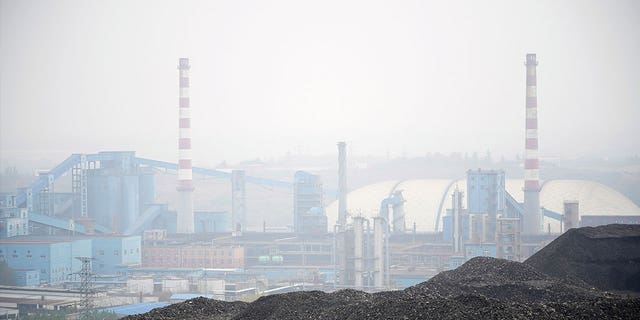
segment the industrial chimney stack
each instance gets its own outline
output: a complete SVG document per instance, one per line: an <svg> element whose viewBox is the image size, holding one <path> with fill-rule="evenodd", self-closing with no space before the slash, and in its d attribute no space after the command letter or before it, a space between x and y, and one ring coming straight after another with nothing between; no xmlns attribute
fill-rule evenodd
<svg viewBox="0 0 640 320"><path fill-rule="evenodd" d="M346 142L337 142L338 150L338 173L339 177L338 186L338 191L339 195L338 202L338 223L340 230L344 230L346 225L347 207L347 191L346 168Z"/></svg>
<svg viewBox="0 0 640 320"><path fill-rule="evenodd" d="M178 67L179 71L179 144L178 184L177 189L179 196L179 202L177 210L177 233L194 233L194 224L193 201L192 193L194 189L192 181L192 161L191 138L191 114L189 94L189 71L190 67L188 58L180 58Z"/></svg>
<svg viewBox="0 0 640 320"><path fill-rule="evenodd" d="M523 228L524 234L539 234L541 230L541 225L540 200L539 195L540 191L539 174L538 141L537 100L537 81L536 68L538 63L536 59L536 54L527 54L525 63L526 67L526 126L525 149L525 160L524 167L525 171L524 194L524 207Z"/></svg>

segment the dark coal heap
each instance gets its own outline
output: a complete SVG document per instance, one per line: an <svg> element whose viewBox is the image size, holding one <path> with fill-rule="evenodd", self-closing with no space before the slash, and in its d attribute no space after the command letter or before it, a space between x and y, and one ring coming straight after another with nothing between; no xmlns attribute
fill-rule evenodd
<svg viewBox="0 0 640 320"><path fill-rule="evenodd" d="M454 270L440 273L428 281L401 291L390 291L371 294L355 290L342 290L331 293L316 291L298 292L262 297L252 303L228 302L199 298L153 310L147 314L132 316L124 319L284 319L475 319L640 319L640 298L630 297L626 294L601 291L577 277L557 278L542 272L530 263L521 263L486 257L477 257ZM555 250L562 250L562 246L554 246ZM590 251L586 246L584 252Z"/></svg>
<svg viewBox="0 0 640 320"><path fill-rule="evenodd" d="M626 225L615 224L605 226L571 229L528 259L525 263L551 276L576 279L603 290L640 291L640 225Z"/></svg>

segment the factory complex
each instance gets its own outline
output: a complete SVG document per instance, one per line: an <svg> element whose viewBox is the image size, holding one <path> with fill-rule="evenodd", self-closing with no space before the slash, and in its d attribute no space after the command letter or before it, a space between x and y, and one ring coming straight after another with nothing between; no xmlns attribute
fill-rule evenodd
<svg viewBox="0 0 640 320"><path fill-rule="evenodd" d="M640 208L619 192L600 183L584 180L540 180L538 149L537 59L535 54L526 54L525 140L524 177L514 177L499 169L468 168L465 179L416 179L383 181L350 190L347 178L348 145L344 142L337 142L337 190L326 190L320 175L306 170L296 171L290 182L254 176L240 169L221 170L192 166L191 109L189 90L190 59L179 58L178 130L179 134L177 162L168 162L139 157L134 151L108 151L91 154L73 154L52 169L40 173L30 185L0 196L0 262L11 270L13 284L0 287L0 314L5 310L8 317L42 308L55 310L76 307L106 308L126 304L157 304L159 300L176 302L200 295L223 300L251 299L261 295L312 289L328 291L346 288L374 291L405 288L424 281L444 270L450 270L477 256L489 256L521 262L570 228L618 223L640 224ZM250 229L247 184L290 192L294 200L290 226ZM230 211L194 206L195 176L229 181ZM157 200L159 173L175 175L175 207ZM70 180L70 190L55 190L64 179Z"/></svg>

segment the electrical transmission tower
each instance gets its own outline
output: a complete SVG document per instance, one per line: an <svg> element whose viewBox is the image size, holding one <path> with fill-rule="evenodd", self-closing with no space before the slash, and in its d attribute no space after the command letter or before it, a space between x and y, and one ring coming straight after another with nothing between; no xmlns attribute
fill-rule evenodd
<svg viewBox="0 0 640 320"><path fill-rule="evenodd" d="M91 313L93 304L93 300L94 290L92 282L93 278L93 274L91 272L91 263L94 259L90 257L76 257L76 259L80 260L82 264L80 271L76 273L80 278L80 290L82 297L80 315L80 320L86 320L91 319Z"/></svg>

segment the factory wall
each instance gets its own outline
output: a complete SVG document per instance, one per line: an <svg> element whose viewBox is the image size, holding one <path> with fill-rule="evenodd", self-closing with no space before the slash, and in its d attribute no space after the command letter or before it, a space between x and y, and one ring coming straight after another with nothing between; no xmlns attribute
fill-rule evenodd
<svg viewBox="0 0 640 320"><path fill-rule="evenodd" d="M494 214L503 211L505 206L505 175L503 171L489 171L479 170L475 171L469 170L467 173L467 209L468 213L490 213Z"/></svg>
<svg viewBox="0 0 640 320"><path fill-rule="evenodd" d="M244 246L212 246L209 244L196 244L194 245L178 245L180 246L165 245L143 246L142 263L143 267L163 268L244 268L245 254Z"/></svg>
<svg viewBox="0 0 640 320"><path fill-rule="evenodd" d="M27 217L27 210L24 208L0 208L0 239L13 237L21 235L25 235L29 234L29 225Z"/></svg>
<svg viewBox="0 0 640 320"><path fill-rule="evenodd" d="M119 215L122 204L121 194L121 184L120 177L105 175L98 175L96 171L92 174L87 178L88 192L88 213L90 217L94 218L97 224L108 227L112 227L115 223L114 219Z"/></svg>
<svg viewBox="0 0 640 320"><path fill-rule="evenodd" d="M91 240L76 240L78 241L54 242L8 242L0 243L0 259L6 260L10 268L20 270L32 270L39 271L39 278L43 283L54 284L60 284L69 279L69 274L79 271L80 267L79 262L73 257L80 256L91 256Z"/></svg>
<svg viewBox="0 0 640 320"><path fill-rule="evenodd" d="M327 229L327 219L324 211L323 196L323 190L322 183L319 176L302 171L297 171L294 176L294 210L293 214L294 218L294 231L301 233L324 233Z"/></svg>
<svg viewBox="0 0 640 320"><path fill-rule="evenodd" d="M0 238L9 238L21 235L28 235L28 219L24 218L0 218Z"/></svg>
<svg viewBox="0 0 640 320"><path fill-rule="evenodd" d="M129 237L109 237L95 238L93 241L93 257L96 259L93 266L93 272L99 274L117 274L123 267L139 265L142 263L141 256L141 236L131 236Z"/></svg>
<svg viewBox="0 0 640 320"><path fill-rule="evenodd" d="M447 213L442 219L443 224L442 233L442 240L447 241L453 241L453 214L451 209L447 209ZM469 218L464 211L460 217L460 227L461 239L465 241L469 239Z"/></svg>
<svg viewBox="0 0 640 320"><path fill-rule="evenodd" d="M31 269L32 270L15 270L15 282L16 286L40 286L40 274L39 270L35 270Z"/></svg>
<svg viewBox="0 0 640 320"><path fill-rule="evenodd" d="M122 219L119 219L120 225L114 226L114 230L122 232L129 226L134 224L140 214L139 183L138 175L127 175L122 177L122 203L123 201L122 210Z"/></svg>
<svg viewBox="0 0 640 320"><path fill-rule="evenodd" d="M155 203L156 197L156 187L155 189L156 178L153 173L144 173L139 176L139 205L140 211L144 211L148 205Z"/></svg>
<svg viewBox="0 0 640 320"><path fill-rule="evenodd" d="M135 235L130 237L105 237L76 239L72 240L56 238L51 238L40 240L25 240L7 241L0 243L0 260L5 260L12 269L25 271L20 274L19 283L31 283L35 280L24 277L26 271L38 271L39 282L55 285L71 279L70 274L77 272L81 269L81 262L75 257L92 257L96 259L92 262L92 272L98 274L115 274L124 266L140 265L141 261L140 237Z"/></svg>
<svg viewBox="0 0 640 320"><path fill-rule="evenodd" d="M92 257L92 249L93 241L90 239L78 239L71 242L71 254L70 259L73 272L76 272L80 270L82 266L82 262L75 257Z"/></svg>
<svg viewBox="0 0 640 320"><path fill-rule="evenodd" d="M13 208L15 207L16 195L13 193L0 193L0 209L9 208Z"/></svg>
<svg viewBox="0 0 640 320"><path fill-rule="evenodd" d="M106 169L100 169L90 170L87 181L88 189L88 213L90 217L94 218L97 224L110 228L114 231L122 231L135 222L140 213L139 178L137 174L122 175L119 170L113 169ZM145 190L145 201L148 201L150 196L150 190Z"/></svg>

